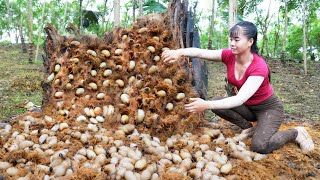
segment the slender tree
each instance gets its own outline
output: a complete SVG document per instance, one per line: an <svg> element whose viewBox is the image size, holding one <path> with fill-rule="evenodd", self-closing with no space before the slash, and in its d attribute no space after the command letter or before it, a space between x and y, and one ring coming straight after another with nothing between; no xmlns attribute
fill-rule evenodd
<svg viewBox="0 0 320 180"><path fill-rule="evenodd" d="M107 5L107 1L109 0L105 0L104 3L104 8L102 18L102 34L106 33L105 32L105 19L106 11L107 7L106 9Z"/></svg>
<svg viewBox="0 0 320 180"><path fill-rule="evenodd" d="M237 19L236 21L237 13L237 1L235 0L229 0L229 14L228 29L230 29L234 24L235 26ZM230 46L230 39L229 41L229 48Z"/></svg>
<svg viewBox="0 0 320 180"><path fill-rule="evenodd" d="M287 0L284 0L284 29L282 46L281 55L281 59L280 57L282 64L285 64L286 54L286 41L287 37L288 21L288 7Z"/></svg>
<svg viewBox="0 0 320 180"><path fill-rule="evenodd" d="M119 27L120 25L120 0L114 0L114 25L115 27Z"/></svg>
<svg viewBox="0 0 320 180"><path fill-rule="evenodd" d="M208 49L212 49L212 45L213 33L214 28L215 14L215 0L212 0L212 5L211 18L210 23L209 36L208 45Z"/></svg>
<svg viewBox="0 0 320 180"><path fill-rule="evenodd" d="M38 31L38 36L36 49L36 53L34 61L37 61L37 59L39 51L40 42L41 34L43 33L40 33L41 29L43 28L44 14L45 9L46 5L44 2L42 5L42 8L41 19L38 29L37 33Z"/></svg>
<svg viewBox="0 0 320 180"><path fill-rule="evenodd" d="M132 4L133 14L133 22L134 22L136 17L135 16L135 12L136 6L135 8L136 2L135 0L132 0Z"/></svg>
<svg viewBox="0 0 320 180"><path fill-rule="evenodd" d="M141 0L139 0L139 17L143 16L143 1Z"/></svg>
<svg viewBox="0 0 320 180"><path fill-rule="evenodd" d="M307 54L306 49L306 26L307 28L306 19L307 19L306 14L306 0L303 0L303 4L302 8L303 12L303 53L304 69L304 74L307 75L307 59L306 52Z"/></svg>
<svg viewBox="0 0 320 180"><path fill-rule="evenodd" d="M32 0L29 0L27 6L28 6L27 17L27 23L29 38L28 36L29 44L29 63L33 63L34 48L33 39L33 12L32 7L33 9Z"/></svg>

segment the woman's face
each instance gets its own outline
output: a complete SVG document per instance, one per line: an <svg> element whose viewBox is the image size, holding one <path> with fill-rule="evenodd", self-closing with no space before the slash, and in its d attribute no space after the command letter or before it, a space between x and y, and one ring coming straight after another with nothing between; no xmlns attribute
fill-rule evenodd
<svg viewBox="0 0 320 180"><path fill-rule="evenodd" d="M243 54L245 52L250 51L251 47L251 46L253 43L253 38L249 39L243 34L243 30L241 29L237 32L239 33L234 33L234 36L230 37L230 43L231 49L233 53L233 54L238 55Z"/></svg>

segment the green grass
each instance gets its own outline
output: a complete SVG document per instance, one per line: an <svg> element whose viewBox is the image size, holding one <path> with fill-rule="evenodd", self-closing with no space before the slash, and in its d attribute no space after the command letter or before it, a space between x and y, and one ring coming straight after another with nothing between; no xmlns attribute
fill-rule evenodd
<svg viewBox="0 0 320 180"><path fill-rule="evenodd" d="M43 66L41 61L38 61L33 64L28 63L28 53L22 53L20 47L6 44L0 44L0 62L0 102L1 100L0 109L0 121L12 116L24 113L26 111L24 107L25 103L26 102L30 101L37 105L41 105L42 98L42 94L41 81L43 78Z"/></svg>

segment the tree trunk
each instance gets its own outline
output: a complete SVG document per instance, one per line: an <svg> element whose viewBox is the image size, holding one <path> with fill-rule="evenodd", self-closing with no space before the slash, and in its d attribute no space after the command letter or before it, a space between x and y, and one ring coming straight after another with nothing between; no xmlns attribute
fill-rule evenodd
<svg viewBox="0 0 320 180"><path fill-rule="evenodd" d="M65 3L64 12L62 25L64 33L65 32L67 24L66 19L67 19L66 16L67 16L68 2Z"/></svg>
<svg viewBox="0 0 320 180"><path fill-rule="evenodd" d="M133 0L132 1L133 7L132 5L133 9L133 23L135 20L135 12L136 6L135 8L136 2L137 1Z"/></svg>
<svg viewBox="0 0 320 180"><path fill-rule="evenodd" d="M306 25L307 27L306 22L306 9L305 11L306 5L306 0L304 0L303 3L303 52L304 68L304 74L307 75L307 61L306 52L307 54L306 49Z"/></svg>
<svg viewBox="0 0 320 180"><path fill-rule="evenodd" d="M287 0L284 0L285 11L284 16L285 20L284 25L283 43L282 44L281 59L280 57L282 64L285 64L286 54L286 41L287 35L288 19L288 9Z"/></svg>
<svg viewBox="0 0 320 180"><path fill-rule="evenodd" d="M39 53L40 39L42 33L39 31L41 31L43 27L44 13L45 7L45 3L41 6L43 6L42 9L41 19L38 29L37 33L38 31L38 36L36 49L36 53L34 61L37 61L38 53Z"/></svg>
<svg viewBox="0 0 320 180"><path fill-rule="evenodd" d="M139 0L139 17L142 17L143 15L143 4L142 0Z"/></svg>
<svg viewBox="0 0 320 180"><path fill-rule="evenodd" d="M211 23L210 25L209 36L208 45L208 49L212 49L212 45L213 33L214 28L215 12L215 0L212 0L212 11L210 23Z"/></svg>
<svg viewBox="0 0 320 180"><path fill-rule="evenodd" d="M120 0L114 0L114 27L119 27L120 25Z"/></svg>
<svg viewBox="0 0 320 180"><path fill-rule="evenodd" d="M235 25L237 20L236 21L237 13L237 1L235 0L229 0L229 17L228 26L229 30ZM230 39L229 41L229 48L230 46Z"/></svg>
<svg viewBox="0 0 320 180"><path fill-rule="evenodd" d="M29 37L29 63L33 63L34 56L34 52L32 51L34 51L33 36L33 17L32 4L32 0L29 0L28 3L28 13L27 17Z"/></svg>
<svg viewBox="0 0 320 180"><path fill-rule="evenodd" d="M102 17L102 34L106 33L105 32L105 19L106 11L107 1L109 0L105 0L104 7L104 9Z"/></svg>
<svg viewBox="0 0 320 180"><path fill-rule="evenodd" d="M79 34L81 32L82 20L82 4L83 0L80 0L79 3L79 21L78 28Z"/></svg>
<svg viewBox="0 0 320 180"><path fill-rule="evenodd" d="M10 30L11 30L10 25L12 23L11 18L12 20L10 10L10 1L8 0L6 0L6 7L8 18L7 20L8 24L8 32L7 32L9 37L11 37Z"/></svg>
<svg viewBox="0 0 320 180"><path fill-rule="evenodd" d="M25 42L24 36L22 28L22 17L21 15L19 26L19 34L21 41L22 51L23 53L27 53L28 52L27 49Z"/></svg>

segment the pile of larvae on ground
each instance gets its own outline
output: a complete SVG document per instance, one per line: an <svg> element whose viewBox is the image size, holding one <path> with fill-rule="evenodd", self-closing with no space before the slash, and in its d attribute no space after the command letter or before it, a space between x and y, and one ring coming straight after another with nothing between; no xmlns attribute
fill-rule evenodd
<svg viewBox="0 0 320 180"><path fill-rule="evenodd" d="M248 151L245 144L226 137L217 129L198 126L204 120L203 115L189 113L184 110L184 106L190 97L198 97L197 93L192 87L187 64L183 63L164 64L161 59L161 53L166 49L176 48L173 36L161 15L145 17L139 20L129 29L118 28L106 35L104 39L90 36L74 37L54 37L61 42L47 40L46 45L49 59L48 72L43 83L45 97L41 112L29 112L20 116L14 120L1 131L0 168L0 174L8 179L42 179L47 180L56 178L71 179L131 179L152 180L169 178L188 179L223 179L232 175L233 161L244 161L248 162L261 159L263 155Z"/></svg>

